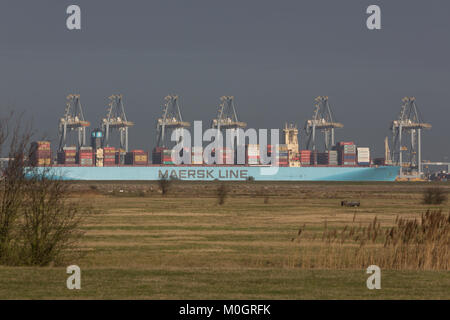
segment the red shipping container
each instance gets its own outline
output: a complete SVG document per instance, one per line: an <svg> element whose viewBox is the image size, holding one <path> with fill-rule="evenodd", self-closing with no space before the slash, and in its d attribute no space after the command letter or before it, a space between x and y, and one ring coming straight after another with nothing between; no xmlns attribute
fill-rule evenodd
<svg viewBox="0 0 450 320"><path fill-rule="evenodd" d="M342 142L338 142L338 145L354 145L354 142L348 142L340 141Z"/></svg>

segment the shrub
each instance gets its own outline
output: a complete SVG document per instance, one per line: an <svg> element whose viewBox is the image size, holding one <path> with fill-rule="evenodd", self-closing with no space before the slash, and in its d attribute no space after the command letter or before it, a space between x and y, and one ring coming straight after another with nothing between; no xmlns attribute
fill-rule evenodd
<svg viewBox="0 0 450 320"><path fill-rule="evenodd" d="M423 198L423 202L424 204L433 205L438 205L443 203L447 201L447 195L446 191L442 188L438 187L432 187L425 190L424 191Z"/></svg>
<svg viewBox="0 0 450 320"><path fill-rule="evenodd" d="M88 207L79 205L78 203L67 201L68 191L68 185L62 181L53 177L42 176L38 172L33 178L29 179L25 190L26 196L23 203L22 215L23 219L20 225L21 235L23 238L20 255L20 264L43 266L53 263L59 264L81 253L76 246L77 242L83 234L80 229L81 224L86 215L89 211Z"/></svg>
<svg viewBox="0 0 450 320"><path fill-rule="evenodd" d="M219 205L223 205L228 194L229 190L225 183L221 183L217 189L217 195L218 203Z"/></svg>
<svg viewBox="0 0 450 320"><path fill-rule="evenodd" d="M166 195L169 191L172 184L173 179L170 179L165 176L163 176L158 180L158 184L161 191L162 195Z"/></svg>
<svg viewBox="0 0 450 320"><path fill-rule="evenodd" d="M5 119L0 119L0 151L7 146L9 160L0 180L0 264L15 265L34 265L43 266L53 263L61 263L81 252L77 249L77 241L81 236L80 225L86 213L91 212L88 208L80 204L68 200L69 193L68 185L59 178L52 176L50 169L44 167L36 168L27 166L25 159L29 158L30 152L29 146L32 138L31 128L21 125L20 117L15 126L11 123L13 116ZM9 140L9 145L5 146L6 136Z"/></svg>

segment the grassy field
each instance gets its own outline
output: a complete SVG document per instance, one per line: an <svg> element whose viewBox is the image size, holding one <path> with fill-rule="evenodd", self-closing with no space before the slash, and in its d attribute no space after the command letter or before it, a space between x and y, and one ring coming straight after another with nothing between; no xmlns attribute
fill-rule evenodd
<svg viewBox="0 0 450 320"><path fill-rule="evenodd" d="M325 220L328 226L339 228L353 222L367 225L376 215L383 228L393 226L396 217L417 218L431 206L421 205L422 190L429 184L419 183L262 183L258 182L228 183L229 195L224 205L218 206L215 193L219 183L175 182L167 196L161 196L156 183L117 183L73 182L73 197L94 207L94 213L82 227L86 233L81 245L87 254L81 259L69 263L79 265L82 271L82 290L67 290L65 267L52 266L40 268L0 267L0 299L30 298L35 299L95 298L108 299L353 299L450 299L450 271L406 271L382 270L381 290L367 290L366 285L365 267L344 270L306 270L298 267L300 253L297 235L300 228L304 230L303 237L307 240L322 232ZM340 200L361 200L361 208L340 207ZM449 212L450 206L446 204L434 207ZM441 184L445 188L450 189L450 184Z"/></svg>

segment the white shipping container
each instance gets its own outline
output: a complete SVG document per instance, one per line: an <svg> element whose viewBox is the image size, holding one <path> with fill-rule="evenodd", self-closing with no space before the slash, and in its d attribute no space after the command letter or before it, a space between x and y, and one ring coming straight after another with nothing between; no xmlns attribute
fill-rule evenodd
<svg viewBox="0 0 450 320"><path fill-rule="evenodd" d="M358 147L357 150L357 162L360 163L370 163L370 148L364 147Z"/></svg>

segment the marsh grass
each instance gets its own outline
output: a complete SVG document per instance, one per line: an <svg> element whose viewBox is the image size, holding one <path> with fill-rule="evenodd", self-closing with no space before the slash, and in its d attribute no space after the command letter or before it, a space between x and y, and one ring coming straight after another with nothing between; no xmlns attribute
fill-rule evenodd
<svg viewBox="0 0 450 320"><path fill-rule="evenodd" d="M296 241L300 247L297 263L293 262L292 266L297 266L304 269L341 269L364 268L372 264L377 265L381 268L395 270L450 270L450 214L445 214L440 210L428 210L418 219L405 219L396 217L394 226L387 228L382 228L376 216L368 225L353 223L341 229L327 227L329 226L325 220L322 235L303 245L301 235L304 229L299 231Z"/></svg>

